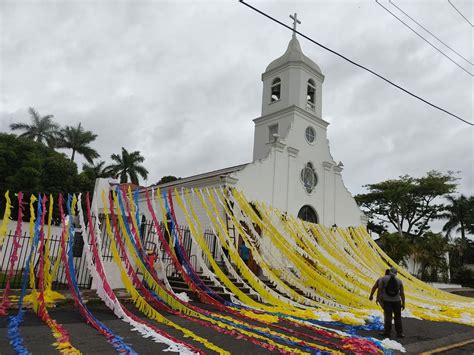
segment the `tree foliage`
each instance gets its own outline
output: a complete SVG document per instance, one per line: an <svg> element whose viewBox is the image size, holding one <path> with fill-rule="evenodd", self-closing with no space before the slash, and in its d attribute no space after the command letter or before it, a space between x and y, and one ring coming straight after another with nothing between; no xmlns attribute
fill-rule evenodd
<svg viewBox="0 0 474 355"><path fill-rule="evenodd" d="M393 180L388 180L373 184L364 185L369 192L355 196L356 201L372 222L380 228L385 229L391 226L397 230L400 235L406 235L413 239L423 234L429 227L429 222L438 217L444 209L444 205L437 202L438 198L455 191L456 188L455 179L452 172L445 174L435 171L430 171L424 177L416 178L406 175Z"/></svg>
<svg viewBox="0 0 474 355"><path fill-rule="evenodd" d="M400 265L406 265L406 258L410 255L412 250L410 241L403 235L401 236L397 233L388 233L384 232L381 236L379 243L381 247L393 261Z"/></svg>
<svg viewBox="0 0 474 355"><path fill-rule="evenodd" d="M413 260L418 267L418 277L425 281L438 282L436 281L448 282L448 261L446 257L449 247L448 239L439 233L426 232L416 239L413 248L412 254Z"/></svg>
<svg viewBox="0 0 474 355"><path fill-rule="evenodd" d="M40 193L53 193L55 198L57 198L57 193L61 192L66 193L71 192L92 191L94 185L92 180L82 178L78 175L76 164L68 159L64 154L56 152L55 150L44 145L28 139L17 137L11 134L0 133L0 192L3 196L6 190L10 190L12 193L22 191L25 195L24 201L28 202L29 195ZM0 197L0 211L4 210L4 199ZM12 209L14 219L16 215L17 206ZM28 218L29 211L25 208L25 219ZM15 202L15 198L11 195L12 202Z"/></svg>
<svg viewBox="0 0 474 355"><path fill-rule="evenodd" d="M112 176L120 176L120 183L125 183L129 181L135 184L138 184L139 180L138 176L140 175L143 179L146 179L148 175L148 170L141 164L144 160L139 151L129 152L123 147L122 149L121 155L116 154L112 154L111 159L116 163L110 165L105 169L107 174L109 174Z"/></svg>
<svg viewBox="0 0 474 355"><path fill-rule="evenodd" d="M474 196L467 197L463 195L457 197L450 195L445 197L449 203L446 207L444 213L439 216L439 218L448 220L443 227L443 230L449 237L453 231L461 234L461 239L466 239L466 234L474 234L473 230L474 228Z"/></svg>
<svg viewBox="0 0 474 355"><path fill-rule="evenodd" d="M465 265L470 264L474 264L474 241L467 238L455 238L450 242L449 249L449 253L451 280L454 283L460 284L467 287L474 287L474 271L470 269Z"/></svg>
<svg viewBox="0 0 474 355"><path fill-rule="evenodd" d="M110 177L106 169L104 161L99 161L98 163L88 164L83 164L82 168L83 170L82 172L94 180L98 178L103 178Z"/></svg>
<svg viewBox="0 0 474 355"><path fill-rule="evenodd" d="M167 183L179 180L181 178L178 178L174 176L169 176L163 176L156 184L158 185Z"/></svg>
<svg viewBox="0 0 474 355"><path fill-rule="evenodd" d="M25 131L18 137L22 137L30 139L40 143L45 143L50 147L54 147L56 142L57 134L59 127L57 124L52 121L53 115L47 115L42 117L34 108L29 108L29 112L31 117L31 124L23 123L14 123L9 126L13 130L18 130Z"/></svg>
<svg viewBox="0 0 474 355"><path fill-rule="evenodd" d="M75 155L76 152L81 155L92 165L94 159L100 156L97 151L90 147L89 144L94 141L97 137L97 135L90 131L85 131L80 122L77 127L67 126L59 131L59 137L57 143L57 148L64 148L72 150L71 157L71 161L74 161Z"/></svg>

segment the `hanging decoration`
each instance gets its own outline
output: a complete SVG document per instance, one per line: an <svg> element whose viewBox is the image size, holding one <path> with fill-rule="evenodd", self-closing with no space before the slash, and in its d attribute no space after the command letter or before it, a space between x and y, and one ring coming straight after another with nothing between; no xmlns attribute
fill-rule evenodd
<svg viewBox="0 0 474 355"><path fill-rule="evenodd" d="M18 302L18 313L14 316L10 316L8 320L8 336L10 340L10 343L16 352L21 355L30 353L24 345L24 341L20 333L19 328L24 318L23 300L25 296L30 275L30 270L32 257L39 239L39 226L42 213L42 209L41 196L38 197L36 223L35 220L35 215L34 204L37 200L35 196L31 194L30 201L30 234L29 245L30 249L26 261L26 263L22 277L22 285Z"/></svg>
<svg viewBox="0 0 474 355"><path fill-rule="evenodd" d="M3 218L2 223L0 226L0 248L1 248L3 244L6 237L7 231L7 227L10 221L11 211L12 206L11 205L11 201L9 195L9 191L7 190L4 195L6 204Z"/></svg>
<svg viewBox="0 0 474 355"><path fill-rule="evenodd" d="M29 237L22 242L23 193L18 192L18 219L13 233L9 230L12 205L9 192L5 192L5 209L0 227L0 249L4 244L8 233L9 262L5 277L5 288L0 302L0 316L7 316L11 300L9 294L16 270L22 269L21 287L17 313L8 318L8 336L15 351L20 354L30 353L20 332L27 302L49 328L55 340L53 346L61 353L80 354L80 350L73 345L66 328L51 317L48 308L65 297L53 289L53 284L62 268L72 298L84 320L105 337L118 353L136 354L133 346L99 320L87 306L79 288L73 246L76 238L82 238L83 257L99 298L115 315L144 337L166 346L166 351L188 354L200 354L210 351L222 354L229 353L225 348L170 319L169 315L223 334L247 341L267 350L282 353L389 353L390 349L403 351L401 344L359 336L360 330L382 330L382 311L367 298L373 283L388 267L397 267L406 289L407 305L404 316L474 325L474 301L444 292L427 285L396 265L371 238L364 227L332 228L306 222L266 204L248 200L242 192L232 188L217 187L165 190L155 189L133 190L123 185L96 195L92 205L89 196L68 194L65 202L61 193L55 204L51 195L30 196ZM171 267L201 302L211 305L212 311L176 295L167 277ZM119 277L139 315L129 310L115 294L111 283ZM60 248L53 248L52 221L55 205L61 217ZM240 255L240 242L248 249L252 259L252 268ZM147 255L150 244L159 255L156 265ZM110 261L103 257L103 247L109 248ZM24 265L19 265L18 256L27 254ZM164 331L162 326L173 328L175 337ZM214 241L210 242L205 227L212 230ZM180 338L192 339L192 344Z"/></svg>
<svg viewBox="0 0 474 355"><path fill-rule="evenodd" d="M14 272L16 268L18 259L18 251L22 245L19 240L22 234L23 202L23 195L20 191L17 196L18 202L18 219L12 241L12 251L10 256L9 261L10 268L7 273L5 286L3 292L2 300L0 304L0 316L6 316L8 313L8 309L10 305L9 294L10 289L10 285L14 276ZM7 213L5 213L4 222L6 218ZM7 198L8 193L4 196ZM10 209L7 206L6 209ZM7 199L8 203L10 201Z"/></svg>

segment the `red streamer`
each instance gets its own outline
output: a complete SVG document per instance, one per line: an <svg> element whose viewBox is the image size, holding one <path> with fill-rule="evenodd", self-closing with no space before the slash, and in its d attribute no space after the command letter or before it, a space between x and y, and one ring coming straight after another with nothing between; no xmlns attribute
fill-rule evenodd
<svg viewBox="0 0 474 355"><path fill-rule="evenodd" d="M174 342L185 346L195 352L201 354L205 354L201 350L194 346L178 339L174 337L143 320L137 316L132 313L119 302L111 287L106 277L105 272L97 247L97 240L95 235L93 226L92 221L92 217L90 207L89 194L87 191L86 200L86 204L88 223L89 234L91 238L92 253L94 257L96 270L100 277L103 284L104 289L110 298L118 303L125 314L135 321L152 329L159 334L168 339Z"/></svg>
<svg viewBox="0 0 474 355"><path fill-rule="evenodd" d="M54 335L58 342L56 347L63 352L72 352L77 350L70 344L70 339L69 334L64 327L56 322L56 320L52 319L47 309L44 298L44 246L45 242L44 237L44 219L46 211L46 195L43 199L43 213L41 222L40 239L39 249L40 253L39 258L39 265L38 286L39 290L38 301L38 306L37 315L52 329L53 333L58 333Z"/></svg>

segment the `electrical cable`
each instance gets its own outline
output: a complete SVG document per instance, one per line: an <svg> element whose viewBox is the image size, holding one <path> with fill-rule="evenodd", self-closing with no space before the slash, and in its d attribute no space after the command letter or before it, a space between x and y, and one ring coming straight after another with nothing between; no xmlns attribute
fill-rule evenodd
<svg viewBox="0 0 474 355"><path fill-rule="evenodd" d="M448 0L448 3L463 17L466 21L467 22L472 26L470 27L474 27L474 25L462 14L450 0Z"/></svg>
<svg viewBox="0 0 474 355"><path fill-rule="evenodd" d="M474 123L472 123L428 101L396 84L388 79L368 68L362 65L357 63L341 54L318 42L287 25L262 11L247 3L243 0L238 1L243 4L262 15L288 29L306 39L312 43L332 53L354 65L369 72L374 75L393 86L415 98L434 108L443 112L471 126L474 126Z"/></svg>
<svg viewBox="0 0 474 355"><path fill-rule="evenodd" d="M426 42L432 47L445 57L461 69L467 73L471 76L474 76L473 74L468 71L447 55L425 38L416 31L415 30L396 15L383 5L377 0L374 1L399 21L407 27L418 36Z"/></svg>
<svg viewBox="0 0 474 355"><path fill-rule="evenodd" d="M391 0L389 0L389 4L390 3L414 22L435 38L445 46L455 53L469 64L474 65L474 63L473 63L467 59L461 54L444 42L438 37L433 33L426 28L420 23L417 21L404 11Z"/></svg>

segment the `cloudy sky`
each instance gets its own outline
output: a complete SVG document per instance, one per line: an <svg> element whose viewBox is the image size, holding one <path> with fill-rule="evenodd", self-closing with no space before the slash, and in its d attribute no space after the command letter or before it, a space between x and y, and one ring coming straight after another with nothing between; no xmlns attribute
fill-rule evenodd
<svg viewBox="0 0 474 355"><path fill-rule="evenodd" d="M146 159L145 164L150 173L147 184L155 183L162 175L187 176L252 161L253 119L260 115L262 88L260 76L269 62L283 54L291 35L288 30L268 20L236 1L117 1L95 0L44 1L0 0L0 131L7 132L12 122L28 122L28 107L34 107L41 115L52 114L60 125L77 125L80 121L85 128L99 134L93 146L107 163L111 153L119 153L122 146L130 151L139 150ZM319 64L326 77L323 88L323 118L329 122L328 135L333 157L345 165L343 177L348 188L354 194L362 192L362 185L406 174L421 176L431 169L460 171L460 191L471 195L474 190L474 129L420 102L305 40L300 39L303 52ZM472 122L473 118L473 78L436 51L373 1L248 1L251 4L291 25L288 14L297 12L302 22L299 31L381 74L430 101ZM445 1L394 1L397 5L473 63L473 28ZM473 22L474 9L471 1L453 0L454 4ZM474 67L451 52L452 58L472 73ZM385 0L379 0L393 11L398 11Z"/></svg>

